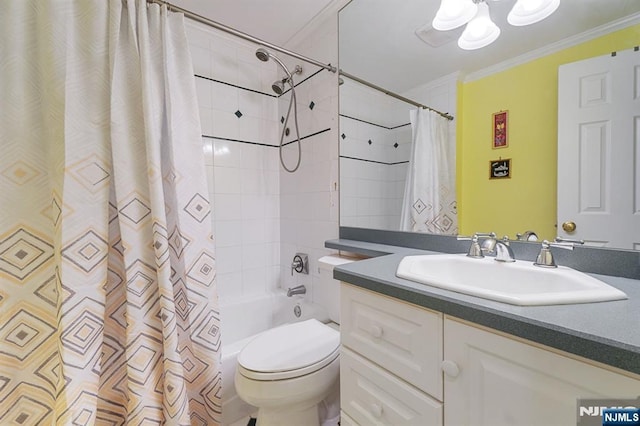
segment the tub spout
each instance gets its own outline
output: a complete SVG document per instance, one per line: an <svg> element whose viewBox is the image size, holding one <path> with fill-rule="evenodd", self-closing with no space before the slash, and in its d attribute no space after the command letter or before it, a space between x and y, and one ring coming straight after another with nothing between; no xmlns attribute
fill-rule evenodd
<svg viewBox="0 0 640 426"><path fill-rule="evenodd" d="M292 288L288 288L287 292L287 296L290 297L294 295L301 294L306 294L306 288L304 285L300 285Z"/></svg>

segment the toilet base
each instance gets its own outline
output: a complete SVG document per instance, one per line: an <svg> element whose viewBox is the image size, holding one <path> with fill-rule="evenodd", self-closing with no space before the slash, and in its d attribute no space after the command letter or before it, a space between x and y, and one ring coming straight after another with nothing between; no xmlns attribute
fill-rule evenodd
<svg viewBox="0 0 640 426"><path fill-rule="evenodd" d="M285 410L281 409L267 408L260 408L257 415L257 421L256 426L298 426L302 425L309 426L320 426L319 420L317 403L313 405L306 407L289 407Z"/></svg>

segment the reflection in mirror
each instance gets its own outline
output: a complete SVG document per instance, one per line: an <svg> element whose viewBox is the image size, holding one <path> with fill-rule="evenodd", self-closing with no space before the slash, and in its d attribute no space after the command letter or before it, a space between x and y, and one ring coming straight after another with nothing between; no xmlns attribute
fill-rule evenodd
<svg viewBox="0 0 640 426"><path fill-rule="evenodd" d="M518 232L534 231L540 239L552 239L557 235L594 241L603 246L624 247L582 234L581 218L562 217L559 222L576 222L577 230L564 234L558 229L557 192L558 173L558 68L564 64L634 48L640 41L640 1L612 0L604 2L598 0L564 1L552 16L536 24L524 27L511 27L505 20L514 0L489 3L492 19L501 29L501 36L491 45L475 51L463 51L455 44L463 28L445 32L434 31L430 25L440 2L407 0L400 3L381 0L353 0L340 14L340 69L378 86L455 116L450 128L456 150L456 182L459 234L470 234L477 231L492 231L515 239ZM345 78L340 88L341 226L398 230L406 171L411 150L411 129L408 112L415 108ZM494 145L495 115L508 110L507 143ZM499 179L490 179L490 163L510 159L509 175ZM626 231L637 234L625 248L640 248L640 226ZM606 174L601 181L603 203L608 200L605 189L609 187L621 188L618 182L605 181ZM632 91L638 72L629 74L628 93ZM638 188L628 183L628 195L631 200ZM596 181L590 175L589 186Z"/></svg>

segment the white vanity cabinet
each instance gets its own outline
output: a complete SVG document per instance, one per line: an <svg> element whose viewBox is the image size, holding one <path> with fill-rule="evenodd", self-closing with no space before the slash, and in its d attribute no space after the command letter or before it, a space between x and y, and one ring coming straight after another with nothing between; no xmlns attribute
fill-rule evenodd
<svg viewBox="0 0 640 426"><path fill-rule="evenodd" d="M637 398L640 393L640 377L616 372L524 340L512 337L380 294L343 283L341 287L341 407L343 411L343 424L351 426L388 425L396 426L405 425L559 425L576 424L577 398Z"/></svg>
<svg viewBox="0 0 640 426"><path fill-rule="evenodd" d="M444 322L444 359L449 368L444 375L444 408L445 424L456 425L510 425L568 425L577 423L577 398L637 398L640 393L640 380L549 350L475 326L446 318Z"/></svg>
<svg viewBox="0 0 640 426"><path fill-rule="evenodd" d="M346 284L341 284L341 341L343 346L340 363L341 391L341 408L347 420L344 424L375 425L442 425L442 374L440 366L442 359L442 314Z"/></svg>

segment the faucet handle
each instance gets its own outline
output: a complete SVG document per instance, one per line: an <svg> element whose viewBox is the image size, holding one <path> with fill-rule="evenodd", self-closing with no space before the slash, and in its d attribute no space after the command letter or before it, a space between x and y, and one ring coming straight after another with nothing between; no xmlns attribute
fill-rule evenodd
<svg viewBox="0 0 640 426"><path fill-rule="evenodd" d="M473 235L476 236L480 238L496 238L496 233L494 232L485 233L481 232L477 232Z"/></svg>
<svg viewBox="0 0 640 426"><path fill-rule="evenodd" d="M577 244L584 244L584 240L574 240L556 237L553 243L547 240L543 240L541 249L534 263L535 266L552 268L556 268L557 266L553 257L550 247L556 247L568 250L573 250L576 243Z"/></svg>
<svg viewBox="0 0 640 426"><path fill-rule="evenodd" d="M557 247L571 245L571 250L575 244L583 245L585 243L584 240L570 239L558 236L557 236L554 241L555 242L550 245L559 246Z"/></svg>
<svg viewBox="0 0 640 426"><path fill-rule="evenodd" d="M478 241L478 236L474 234L472 237L458 237L458 240L471 240L471 244L469 250L467 254L468 257L477 258L483 258L484 256L482 249Z"/></svg>
<svg viewBox="0 0 640 426"><path fill-rule="evenodd" d="M557 268L553 255L550 249L551 243L547 240L543 240L542 244L541 249L534 263L535 266L550 268Z"/></svg>

